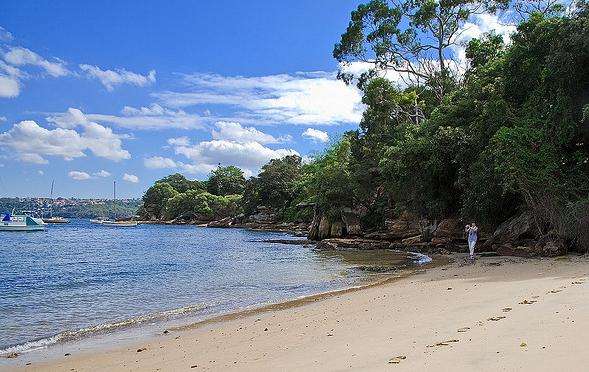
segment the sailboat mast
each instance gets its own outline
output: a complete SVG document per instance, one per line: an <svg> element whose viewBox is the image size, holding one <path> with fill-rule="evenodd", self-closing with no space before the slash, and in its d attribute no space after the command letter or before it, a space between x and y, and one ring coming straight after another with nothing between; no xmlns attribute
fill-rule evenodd
<svg viewBox="0 0 589 372"><path fill-rule="evenodd" d="M53 216L53 206L54 202L53 199L54 183L54 179L53 179L51 184L50 197L51 201L50 212L50 218L54 217Z"/></svg>

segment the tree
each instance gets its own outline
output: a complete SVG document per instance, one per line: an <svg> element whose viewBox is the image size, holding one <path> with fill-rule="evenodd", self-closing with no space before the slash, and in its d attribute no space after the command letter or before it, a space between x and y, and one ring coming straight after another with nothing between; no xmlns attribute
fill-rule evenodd
<svg viewBox="0 0 589 372"><path fill-rule="evenodd" d="M179 194L171 185L165 182L157 182L147 190L142 198L143 204L141 210L143 214L142 218L147 219L161 219L163 216L163 210L167 200Z"/></svg>
<svg viewBox="0 0 589 372"><path fill-rule="evenodd" d="M373 0L366 4L361 4L351 15L351 20L339 43L335 44L333 56L344 65L354 62L362 62L372 64L374 68L360 76L360 86L380 71L394 70L406 85L431 90L439 103L454 86L458 70L457 57L452 48L456 46L458 38L465 29L464 25L473 15L488 11L495 11L497 6L506 4L506 0L492 1L457 0L453 1L411 0L400 1ZM348 83L353 80L354 76L341 70L338 76Z"/></svg>
<svg viewBox="0 0 589 372"><path fill-rule="evenodd" d="M207 191L212 194L221 196L237 194L242 194L245 186L245 178L242 170L234 166L220 167L212 171L207 183Z"/></svg>
<svg viewBox="0 0 589 372"><path fill-rule="evenodd" d="M278 209L286 207L294 200L296 183L301 173L301 157L294 155L290 155L279 159L273 159L263 166L257 178L258 193L257 194L261 205Z"/></svg>
<svg viewBox="0 0 589 372"><path fill-rule="evenodd" d="M179 193L183 193L189 190L204 190L205 186L202 181L193 180L189 180L185 178L182 174L176 173L165 177L155 182L167 183Z"/></svg>

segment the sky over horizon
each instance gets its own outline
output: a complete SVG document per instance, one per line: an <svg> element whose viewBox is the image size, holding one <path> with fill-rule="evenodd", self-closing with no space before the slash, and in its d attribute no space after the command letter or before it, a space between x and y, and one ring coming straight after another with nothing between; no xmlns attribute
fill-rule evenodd
<svg viewBox="0 0 589 372"><path fill-rule="evenodd" d="M291 154L307 157L321 152L347 130L356 129L362 114L361 93L353 86L347 86L336 78L338 66L332 55L333 46L349 22L350 13L361 2L348 0L301 1L285 3L258 0L248 2L226 1L204 2L178 1L108 1L101 4L71 1L37 2L4 0L0 17L0 197L25 196L48 196L52 179L56 184L55 197L110 197L113 180L117 180L117 194L121 197L139 197L155 180L178 171L193 179L205 179L218 164L240 166L248 176L256 174L261 166L271 159ZM497 19L481 19L471 33L476 36L489 27L503 27L507 33L511 26L498 26Z"/></svg>

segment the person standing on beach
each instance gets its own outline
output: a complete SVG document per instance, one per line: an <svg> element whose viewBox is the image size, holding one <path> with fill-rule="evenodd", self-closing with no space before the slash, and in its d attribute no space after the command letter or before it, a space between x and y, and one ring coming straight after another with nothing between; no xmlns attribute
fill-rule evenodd
<svg viewBox="0 0 589 372"><path fill-rule="evenodd" d="M465 231L468 235L468 243L470 255L469 257L471 261L472 260L474 259L474 251L475 247L478 237L478 228L474 222L470 225L466 224Z"/></svg>

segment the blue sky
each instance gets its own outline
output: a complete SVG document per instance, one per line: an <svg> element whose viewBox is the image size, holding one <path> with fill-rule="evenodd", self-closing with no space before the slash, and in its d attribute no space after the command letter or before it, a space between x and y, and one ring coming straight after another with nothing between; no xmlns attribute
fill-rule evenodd
<svg viewBox="0 0 589 372"><path fill-rule="evenodd" d="M362 112L359 92L334 79L338 66L331 56L333 46L348 23L350 13L359 2L338 0L282 2L268 1L173 1L31 2L3 0L0 22L0 196L42 196L48 194L51 180L55 179L57 196L109 197L113 180L118 180L118 194L124 197L139 197L154 180L178 170L191 178L203 179L218 163L239 165L249 174L255 174L261 165L271 158L293 153L305 156L321 151L346 130L356 128Z"/></svg>

